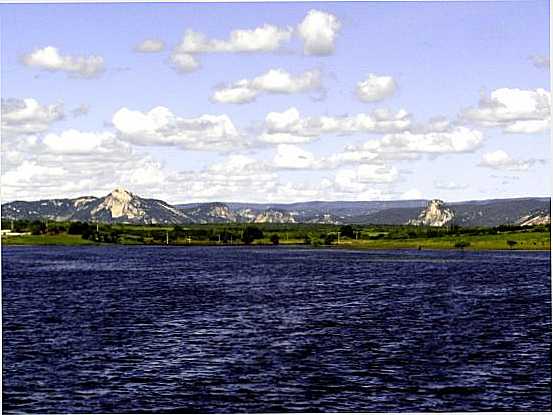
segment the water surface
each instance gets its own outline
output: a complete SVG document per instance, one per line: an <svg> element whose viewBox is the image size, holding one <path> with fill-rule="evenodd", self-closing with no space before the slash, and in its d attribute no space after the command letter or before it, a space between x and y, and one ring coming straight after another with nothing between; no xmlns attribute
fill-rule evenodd
<svg viewBox="0 0 553 415"><path fill-rule="evenodd" d="M551 340L550 253L540 252L364 251L229 247L108 247L3 247L2 281L3 319L3 409L7 412L253 412L551 410Z"/></svg>

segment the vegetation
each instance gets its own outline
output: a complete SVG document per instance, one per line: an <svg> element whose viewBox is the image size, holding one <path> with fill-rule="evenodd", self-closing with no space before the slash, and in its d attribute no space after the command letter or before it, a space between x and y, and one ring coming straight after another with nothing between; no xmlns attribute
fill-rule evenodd
<svg viewBox="0 0 553 415"><path fill-rule="evenodd" d="M454 246L456 248L458 248L462 250L467 247L470 246L470 242L469 242L462 240L457 242L456 242Z"/></svg>
<svg viewBox="0 0 553 415"><path fill-rule="evenodd" d="M81 222L23 221L2 221L2 229L11 229L15 232L32 233L28 235L2 237L2 244L126 244L217 245L257 244L272 245L294 245L327 246L360 249L393 249L400 248L423 249L516 249L529 250L533 249L546 250L550 249L550 225L525 226L505 225L490 228L430 227L399 225L347 225L311 224L219 224L161 225L101 224Z"/></svg>

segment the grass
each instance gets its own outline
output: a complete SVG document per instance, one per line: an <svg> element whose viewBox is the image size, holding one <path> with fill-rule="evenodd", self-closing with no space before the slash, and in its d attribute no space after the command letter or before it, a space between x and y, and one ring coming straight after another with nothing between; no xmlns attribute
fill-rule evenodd
<svg viewBox="0 0 553 415"><path fill-rule="evenodd" d="M395 238L390 234L382 232L371 232L372 236L381 235L379 239L364 239L356 240L342 237L340 243L333 242L333 247L357 249L426 249L459 249L454 246L463 241L468 244L466 250L551 250L550 232L536 229L532 231L508 231L495 234L473 235L447 235L436 237L410 237ZM2 245L88 245L99 244L99 242L84 239L79 235L70 235L66 233L59 234L14 236L8 237L2 237ZM156 244L154 237L133 234L133 231L143 231L151 227L138 225L124 225L123 229L127 232L120 235L118 243L126 245ZM272 234L277 233L280 237L280 245L304 245L304 238L299 238L298 232L288 229L279 231L275 230L266 232L264 238L253 241L253 245L272 245L270 238ZM180 238L176 241L176 245L192 246L220 245L215 241L193 238L191 245L186 238ZM158 231L162 229L172 229L172 227L152 227ZM511 248L506 241L516 241L516 244ZM233 245L242 244L235 237ZM164 236L157 244L163 244L165 240ZM320 245L321 241L317 236L316 240ZM317 232L309 232L313 236ZM174 239L171 244L175 244Z"/></svg>
<svg viewBox="0 0 553 415"><path fill-rule="evenodd" d="M93 241L84 239L79 235L57 234L59 235L34 235L12 236L2 237L1 241L3 245L90 245L97 244Z"/></svg>
<svg viewBox="0 0 553 415"><path fill-rule="evenodd" d="M503 250L507 249L520 250L550 250L550 232L506 232L495 235L480 235L472 236L468 235L458 236L445 236L437 238L390 239L363 240L361 241L349 240L341 241L340 247L346 247L366 249L400 249L405 248L420 249L455 249L455 244L460 241L464 241L471 244L464 249L471 250ZM507 243L508 239L518 242L511 249Z"/></svg>

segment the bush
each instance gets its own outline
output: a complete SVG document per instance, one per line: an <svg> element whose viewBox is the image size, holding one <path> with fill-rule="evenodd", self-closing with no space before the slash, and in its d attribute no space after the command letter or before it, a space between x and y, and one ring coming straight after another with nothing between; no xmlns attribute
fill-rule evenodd
<svg viewBox="0 0 553 415"><path fill-rule="evenodd" d="M46 229L46 224L40 221L33 221L30 226L30 230L32 235L39 235L45 233Z"/></svg>
<svg viewBox="0 0 553 415"><path fill-rule="evenodd" d="M346 226L341 226L340 229L341 236L350 238L354 238L355 237L353 227L350 225L344 225Z"/></svg>
<svg viewBox="0 0 553 415"><path fill-rule="evenodd" d="M83 235L89 232L89 224L85 222L72 222L69 226L68 230L68 234L79 235Z"/></svg>
<svg viewBox="0 0 553 415"><path fill-rule="evenodd" d="M336 234L330 233L326 235L324 239L324 244L327 245L332 245L332 244L337 238Z"/></svg>
<svg viewBox="0 0 553 415"><path fill-rule="evenodd" d="M271 235L271 236L270 240L273 245L278 245L279 243L279 236L278 234L275 234Z"/></svg>
<svg viewBox="0 0 553 415"><path fill-rule="evenodd" d="M249 226L245 228L245 229L242 236L242 241L246 244L251 244L255 239L259 239L263 238L263 232L258 228L254 226Z"/></svg>

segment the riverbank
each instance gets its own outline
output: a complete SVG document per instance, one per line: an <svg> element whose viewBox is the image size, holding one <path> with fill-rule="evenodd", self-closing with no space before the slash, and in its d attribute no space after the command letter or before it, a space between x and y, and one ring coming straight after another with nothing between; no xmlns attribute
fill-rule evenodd
<svg viewBox="0 0 553 415"><path fill-rule="evenodd" d="M430 238L378 239L358 240L345 238L339 241L333 241L331 245L315 244L313 246L322 248L326 247L356 249L431 249L500 250L551 250L550 232L504 232L496 235L479 235L445 236ZM95 241L83 238L79 235L59 234L57 235L36 235L10 236L2 238L2 245L57 245L68 246L91 245L108 245L108 243ZM178 240L169 242L171 246L231 246L245 245L241 242L223 243L208 241L199 241ZM279 245L294 246L306 246L304 241L296 238L287 240L283 238L279 241ZM124 245L163 245L160 243L144 243L134 240L123 240L117 244ZM269 237L253 241L252 246L273 245Z"/></svg>

